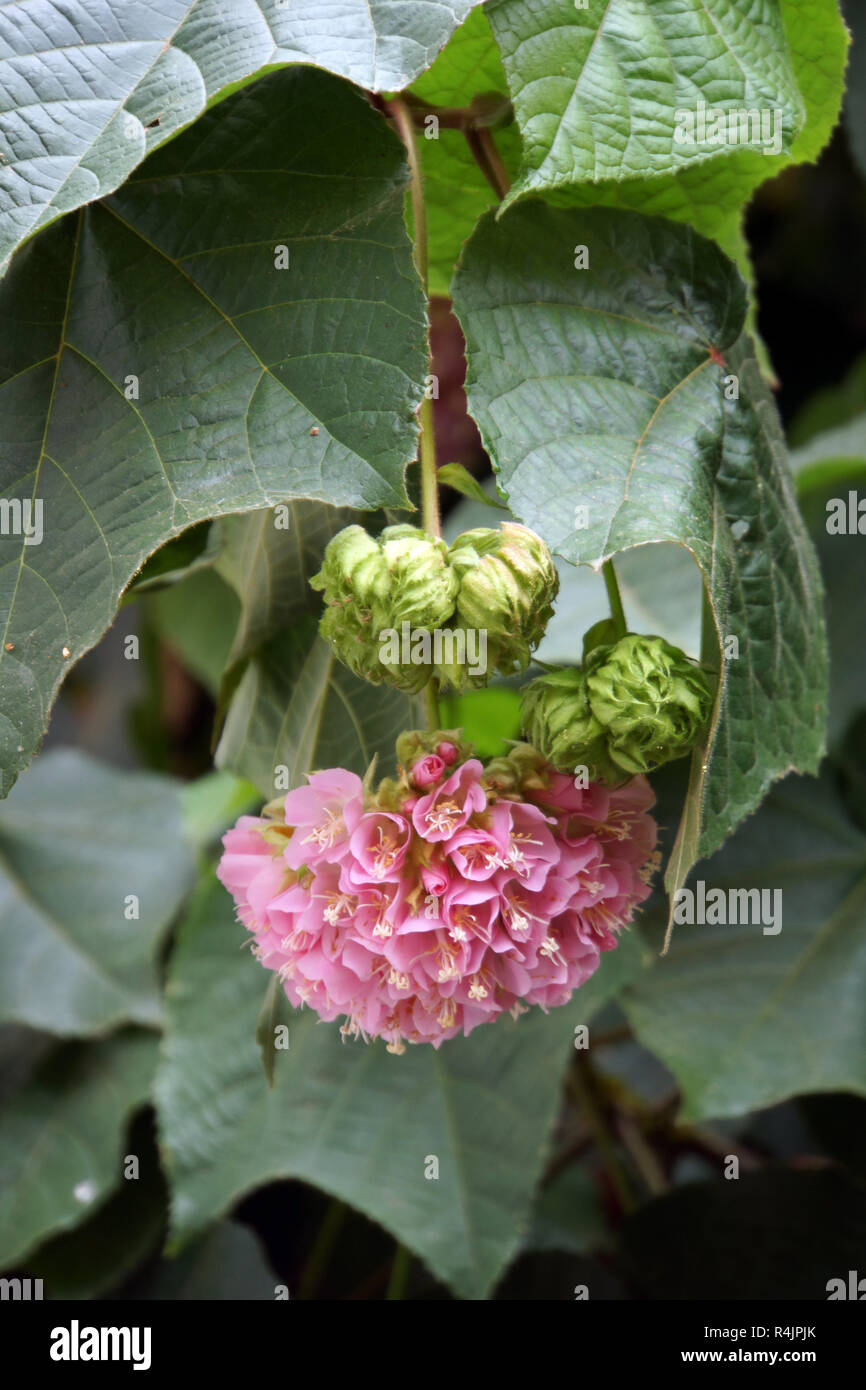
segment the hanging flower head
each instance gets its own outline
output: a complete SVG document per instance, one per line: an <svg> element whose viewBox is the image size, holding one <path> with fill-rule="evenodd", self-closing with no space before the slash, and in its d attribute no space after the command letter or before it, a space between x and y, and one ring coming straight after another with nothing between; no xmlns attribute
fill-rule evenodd
<svg viewBox="0 0 866 1390"><path fill-rule="evenodd" d="M236 901L239 919L252 934L254 952L265 967L278 973L293 1006L309 1005L326 1021L344 1017L343 1034L386 1038L390 1052L402 1052L406 1042L441 1042L507 1012L563 1004L594 971L648 891L655 860L656 826L648 811L655 798L642 776L615 790L598 783L579 790L571 778L556 772L527 744L484 766L454 731L403 734L398 742L399 775L370 792L355 774L338 768L312 774L305 786L287 794L280 818L244 816L225 837L219 876Z"/></svg>

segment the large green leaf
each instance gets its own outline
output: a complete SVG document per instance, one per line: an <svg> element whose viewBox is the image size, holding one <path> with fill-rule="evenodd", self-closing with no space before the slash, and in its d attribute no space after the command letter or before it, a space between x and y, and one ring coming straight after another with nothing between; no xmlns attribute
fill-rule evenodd
<svg viewBox="0 0 866 1390"><path fill-rule="evenodd" d="M682 1085L687 1114L696 1117L743 1114L798 1093L840 1089L866 1091L862 1000L866 981L866 840L847 792L866 772L854 738L834 750L835 772L826 764L819 784L793 778L774 790L752 820L697 875L708 887L782 890L782 931L765 935L761 926L677 926L669 953L628 993L624 1002L641 1040L665 1061ZM862 484L863 463L857 472L846 449L856 447L857 423L819 436L795 456L802 509L816 542L827 589L828 628L831 641L831 730L835 743L866 706L860 643L864 618L862 587L850 584L861 561L862 536L828 533L826 501Z"/></svg>
<svg viewBox="0 0 866 1390"><path fill-rule="evenodd" d="M673 890L697 857L711 853L762 798L772 781L791 769L814 770L823 749L826 694L826 661L819 571L793 496L776 412L742 329L747 305L740 275L717 248L681 225L612 210L568 212L536 204L520 204L498 221L488 214L467 247L455 284L455 305L467 338L469 404L515 513L565 559L598 567L617 551L647 542L676 541L690 549L704 574L718 636L738 638L738 659L725 660L708 745L696 758L686 812L667 876ZM575 247L589 247L589 269L575 269ZM732 377L738 380L738 399L725 398Z"/></svg>
<svg viewBox="0 0 866 1390"><path fill-rule="evenodd" d="M827 490L823 485L831 472L838 478L866 460L866 414L858 413L844 422L817 433L791 454L791 469L798 476L798 480L810 493L818 487L825 495ZM826 526L816 529L817 535L822 530L827 530Z"/></svg>
<svg viewBox="0 0 866 1390"><path fill-rule="evenodd" d="M566 1251L580 1256L604 1241L607 1230L599 1183L589 1166L573 1162L559 1172L539 1196L524 1246L527 1251Z"/></svg>
<svg viewBox="0 0 866 1390"><path fill-rule="evenodd" d="M190 1238L252 1188L276 1177L298 1177L339 1196L391 1230L462 1296L483 1299L520 1242L543 1163L575 1024L583 1021L644 962L637 934L629 936L567 1007L481 1027L468 1039L444 1044L437 1054L430 1046L412 1047L402 1057L388 1055L383 1044L345 1044L336 1025L322 1025L309 1010L292 1016L289 1048L277 1057L274 1090L265 1083L253 1029L267 978L252 957L238 948L241 935L229 897L217 883L205 884L179 937L169 983L169 1022L156 1089L161 1132L173 1193L173 1223L176 1243ZM424 1177L429 1155L439 1159L439 1180Z"/></svg>
<svg viewBox="0 0 866 1390"><path fill-rule="evenodd" d="M679 925L669 950L625 995L624 1006L640 1038L673 1071L683 1091L685 1116L690 1119L740 1115L800 1093L837 1090L866 1091L866 1023L862 1006L866 979L866 838L852 821L829 771L818 782L794 777L772 792L760 811L697 875L710 888L781 890L782 928L778 934L764 934L762 925Z"/></svg>
<svg viewBox="0 0 866 1390"><path fill-rule="evenodd" d="M220 104L150 160L119 194L60 223L22 249L0 291L0 312L11 328L2 346L0 494L43 500L44 535L40 545L21 535L0 538L0 789L5 792L36 746L63 673L107 628L124 587L149 553L195 521L303 495L364 507L404 502L403 471L416 449L416 414L426 368L424 306L402 214L406 168L399 139L346 84L306 68L273 74ZM276 266L280 246L289 256L288 270Z"/></svg>
<svg viewBox="0 0 866 1390"><path fill-rule="evenodd" d="M570 0L490 0L487 11L504 60L523 137L526 169L513 195L591 180L666 174L728 151L726 135L711 141L694 126L678 129L678 111L697 113L697 104L717 110L779 110L778 139L788 150L805 118L778 6L773 0L708 0L611 0L578 7Z"/></svg>
<svg viewBox="0 0 866 1390"><path fill-rule="evenodd" d="M70 749L45 754L0 809L0 1018L61 1034L102 1033L123 1020L154 1024L162 1017L154 960L161 936L177 912L193 875L192 854L184 839L177 785L164 777L106 769Z"/></svg>
<svg viewBox="0 0 866 1390"><path fill-rule="evenodd" d="M155 6L142 0L71 0L37 5L21 0L0 9L0 70L4 95L0 123L4 162L0 168L0 263L25 238L61 214L114 191L152 149L165 142L228 88L278 64L312 63L374 90L400 89L423 71L477 0L406 0L398 5L382 0L166 0Z"/></svg>
<svg viewBox="0 0 866 1390"><path fill-rule="evenodd" d="M123 1179L122 1131L129 1114L146 1100L158 1051L156 1035L131 1029L114 1038L57 1049L25 1088L3 1109L0 1130L0 1268L11 1267L47 1236L77 1226Z"/></svg>
<svg viewBox="0 0 866 1390"><path fill-rule="evenodd" d="M498 200L471 153L462 131L424 124L419 133L428 228L428 281L430 294L448 294L455 265L463 245L481 215ZM475 95L508 91L500 54L483 9L473 11L429 69L412 85L412 94L435 107L467 107ZM496 148L510 172L516 172L520 162L521 142L515 123L495 132Z"/></svg>
<svg viewBox="0 0 866 1390"><path fill-rule="evenodd" d="M142 601L147 627L180 658L187 670L213 695L217 695L230 653L240 608L237 596L212 567L194 568L175 583L143 596Z"/></svg>
<svg viewBox="0 0 866 1390"><path fill-rule="evenodd" d="M241 814L254 810L259 799L255 787L225 771L213 771L194 781L185 784L181 792L181 799L185 830L194 845L201 850L207 850Z"/></svg>
<svg viewBox="0 0 866 1390"><path fill-rule="evenodd" d="M698 0L615 0L605 7L597 0L580 10L569 0L490 0L486 9L499 44L524 141L524 171L511 193L513 198L536 191L582 205L616 205L687 222L714 239L746 269L748 258L741 231L742 209L757 186L793 161L813 161L826 143L838 118L843 89L848 36L834 0L713 0L707 5ZM695 110L698 100L723 110L779 109L785 139L779 154L729 143L703 146L679 144L673 139L677 110Z"/></svg>

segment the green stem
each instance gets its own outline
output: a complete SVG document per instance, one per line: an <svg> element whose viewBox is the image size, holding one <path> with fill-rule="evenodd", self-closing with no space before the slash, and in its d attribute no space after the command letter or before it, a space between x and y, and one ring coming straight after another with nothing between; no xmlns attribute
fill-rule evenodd
<svg viewBox="0 0 866 1390"><path fill-rule="evenodd" d="M414 125L409 108L399 96L387 103L406 147L406 157L409 162L411 209L414 225L414 249L416 253L416 266L427 298L427 208L424 203L424 181ZM425 395L418 416L421 429L420 449L421 465L421 525L432 535L442 535L442 528L439 522L439 489L436 480L436 445L434 433L434 413L431 396ZM430 334L428 334L427 359L430 367Z"/></svg>
<svg viewBox="0 0 866 1390"><path fill-rule="evenodd" d="M401 1301L404 1297L413 1258L407 1247L398 1245L396 1251L387 1288L384 1296L386 1301Z"/></svg>
<svg viewBox="0 0 866 1390"><path fill-rule="evenodd" d="M421 499L423 528L435 537L441 536L437 471L433 422L433 400L425 396L422 401L419 413L420 426Z"/></svg>
<svg viewBox="0 0 866 1390"><path fill-rule="evenodd" d="M439 709L437 684L435 678L431 677L424 689L426 720L429 732L437 732L441 727L441 718Z"/></svg>
<svg viewBox="0 0 866 1390"><path fill-rule="evenodd" d="M403 139L410 171L410 188L413 213L415 260L426 299L428 293L428 247L427 224L422 172L416 135L411 113L405 101L396 97L388 106ZM422 511L422 526L431 534L438 537L441 533L439 514L438 492L432 398L425 393L419 410ZM428 366L430 361L428 332Z"/></svg>
<svg viewBox="0 0 866 1390"><path fill-rule="evenodd" d="M612 559L603 563L603 572L612 618L615 624L618 638L624 637L627 633L628 629L616 574Z"/></svg>
<svg viewBox="0 0 866 1390"><path fill-rule="evenodd" d="M412 115L405 101L400 98L394 98L387 107L397 126L405 147L410 173L410 188L414 226L414 245L416 265L426 297L428 276L428 245L426 211L424 199L423 180L420 158Z"/></svg>
<svg viewBox="0 0 866 1390"><path fill-rule="evenodd" d="M404 92L399 99L406 105L416 127L424 127L431 116L435 117L440 127L456 130L501 128L511 124L515 118L512 104L504 95L495 93L484 93L476 95L468 106L452 107L436 105L409 92Z"/></svg>
<svg viewBox="0 0 866 1390"><path fill-rule="evenodd" d="M622 1141L629 1154L649 1193L654 1196L661 1195L669 1190L669 1183L661 1163L636 1122L632 1117L622 1114L619 1118L619 1130Z"/></svg>
<svg viewBox="0 0 866 1390"><path fill-rule="evenodd" d="M711 601L705 584L702 591L701 650L701 663L710 670L718 672L719 668L719 653L718 636Z"/></svg>
<svg viewBox="0 0 866 1390"><path fill-rule="evenodd" d="M405 147L410 171L410 189L413 213L415 262L426 298L428 291L428 240L422 169L412 111L404 100L395 97L387 107L396 123ZM422 525L427 532L435 537L441 536L432 396L424 395L419 412L420 437L419 441ZM438 703L438 693L435 681L432 677L424 691L427 724L431 733L441 727ZM428 366L430 361L428 333Z"/></svg>
<svg viewBox="0 0 866 1390"><path fill-rule="evenodd" d="M510 188L510 179L506 168L500 156L490 130L485 128L477 129L469 127L463 131L469 150L481 171L500 201L505 198Z"/></svg>

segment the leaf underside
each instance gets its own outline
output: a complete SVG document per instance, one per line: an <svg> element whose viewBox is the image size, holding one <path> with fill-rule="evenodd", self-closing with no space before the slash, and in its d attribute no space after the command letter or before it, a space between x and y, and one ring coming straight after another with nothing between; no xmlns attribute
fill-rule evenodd
<svg viewBox="0 0 866 1390"><path fill-rule="evenodd" d="M5 96L0 121L4 160L0 168L0 265L19 243L58 216L115 191L151 151L167 141L228 90L277 65L312 64L375 91L400 90L422 72L478 0L404 0L399 6L384 0L165 0L154 6L141 0L65 0L65 4L32 5L23 0L0 8L0 86Z"/></svg>

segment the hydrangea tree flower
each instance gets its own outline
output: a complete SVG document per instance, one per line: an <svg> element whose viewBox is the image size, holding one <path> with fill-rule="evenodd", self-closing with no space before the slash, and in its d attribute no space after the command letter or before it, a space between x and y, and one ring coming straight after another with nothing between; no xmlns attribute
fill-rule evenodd
<svg viewBox="0 0 866 1390"><path fill-rule="evenodd" d="M344 1035L385 1038L390 1052L403 1052L406 1043L441 1042L536 1003L545 1009L563 1004L591 976L649 891L656 841L652 790L641 776L614 790L599 783L580 789L523 744L487 768L446 734L402 735L402 751L417 754L396 781L385 779L373 794L355 774L338 768L318 772L267 811L282 814L243 818L226 835L218 876L236 900L239 920L252 934L254 953L266 968L278 973L293 1006L310 1005L325 1021L342 1017Z"/></svg>

